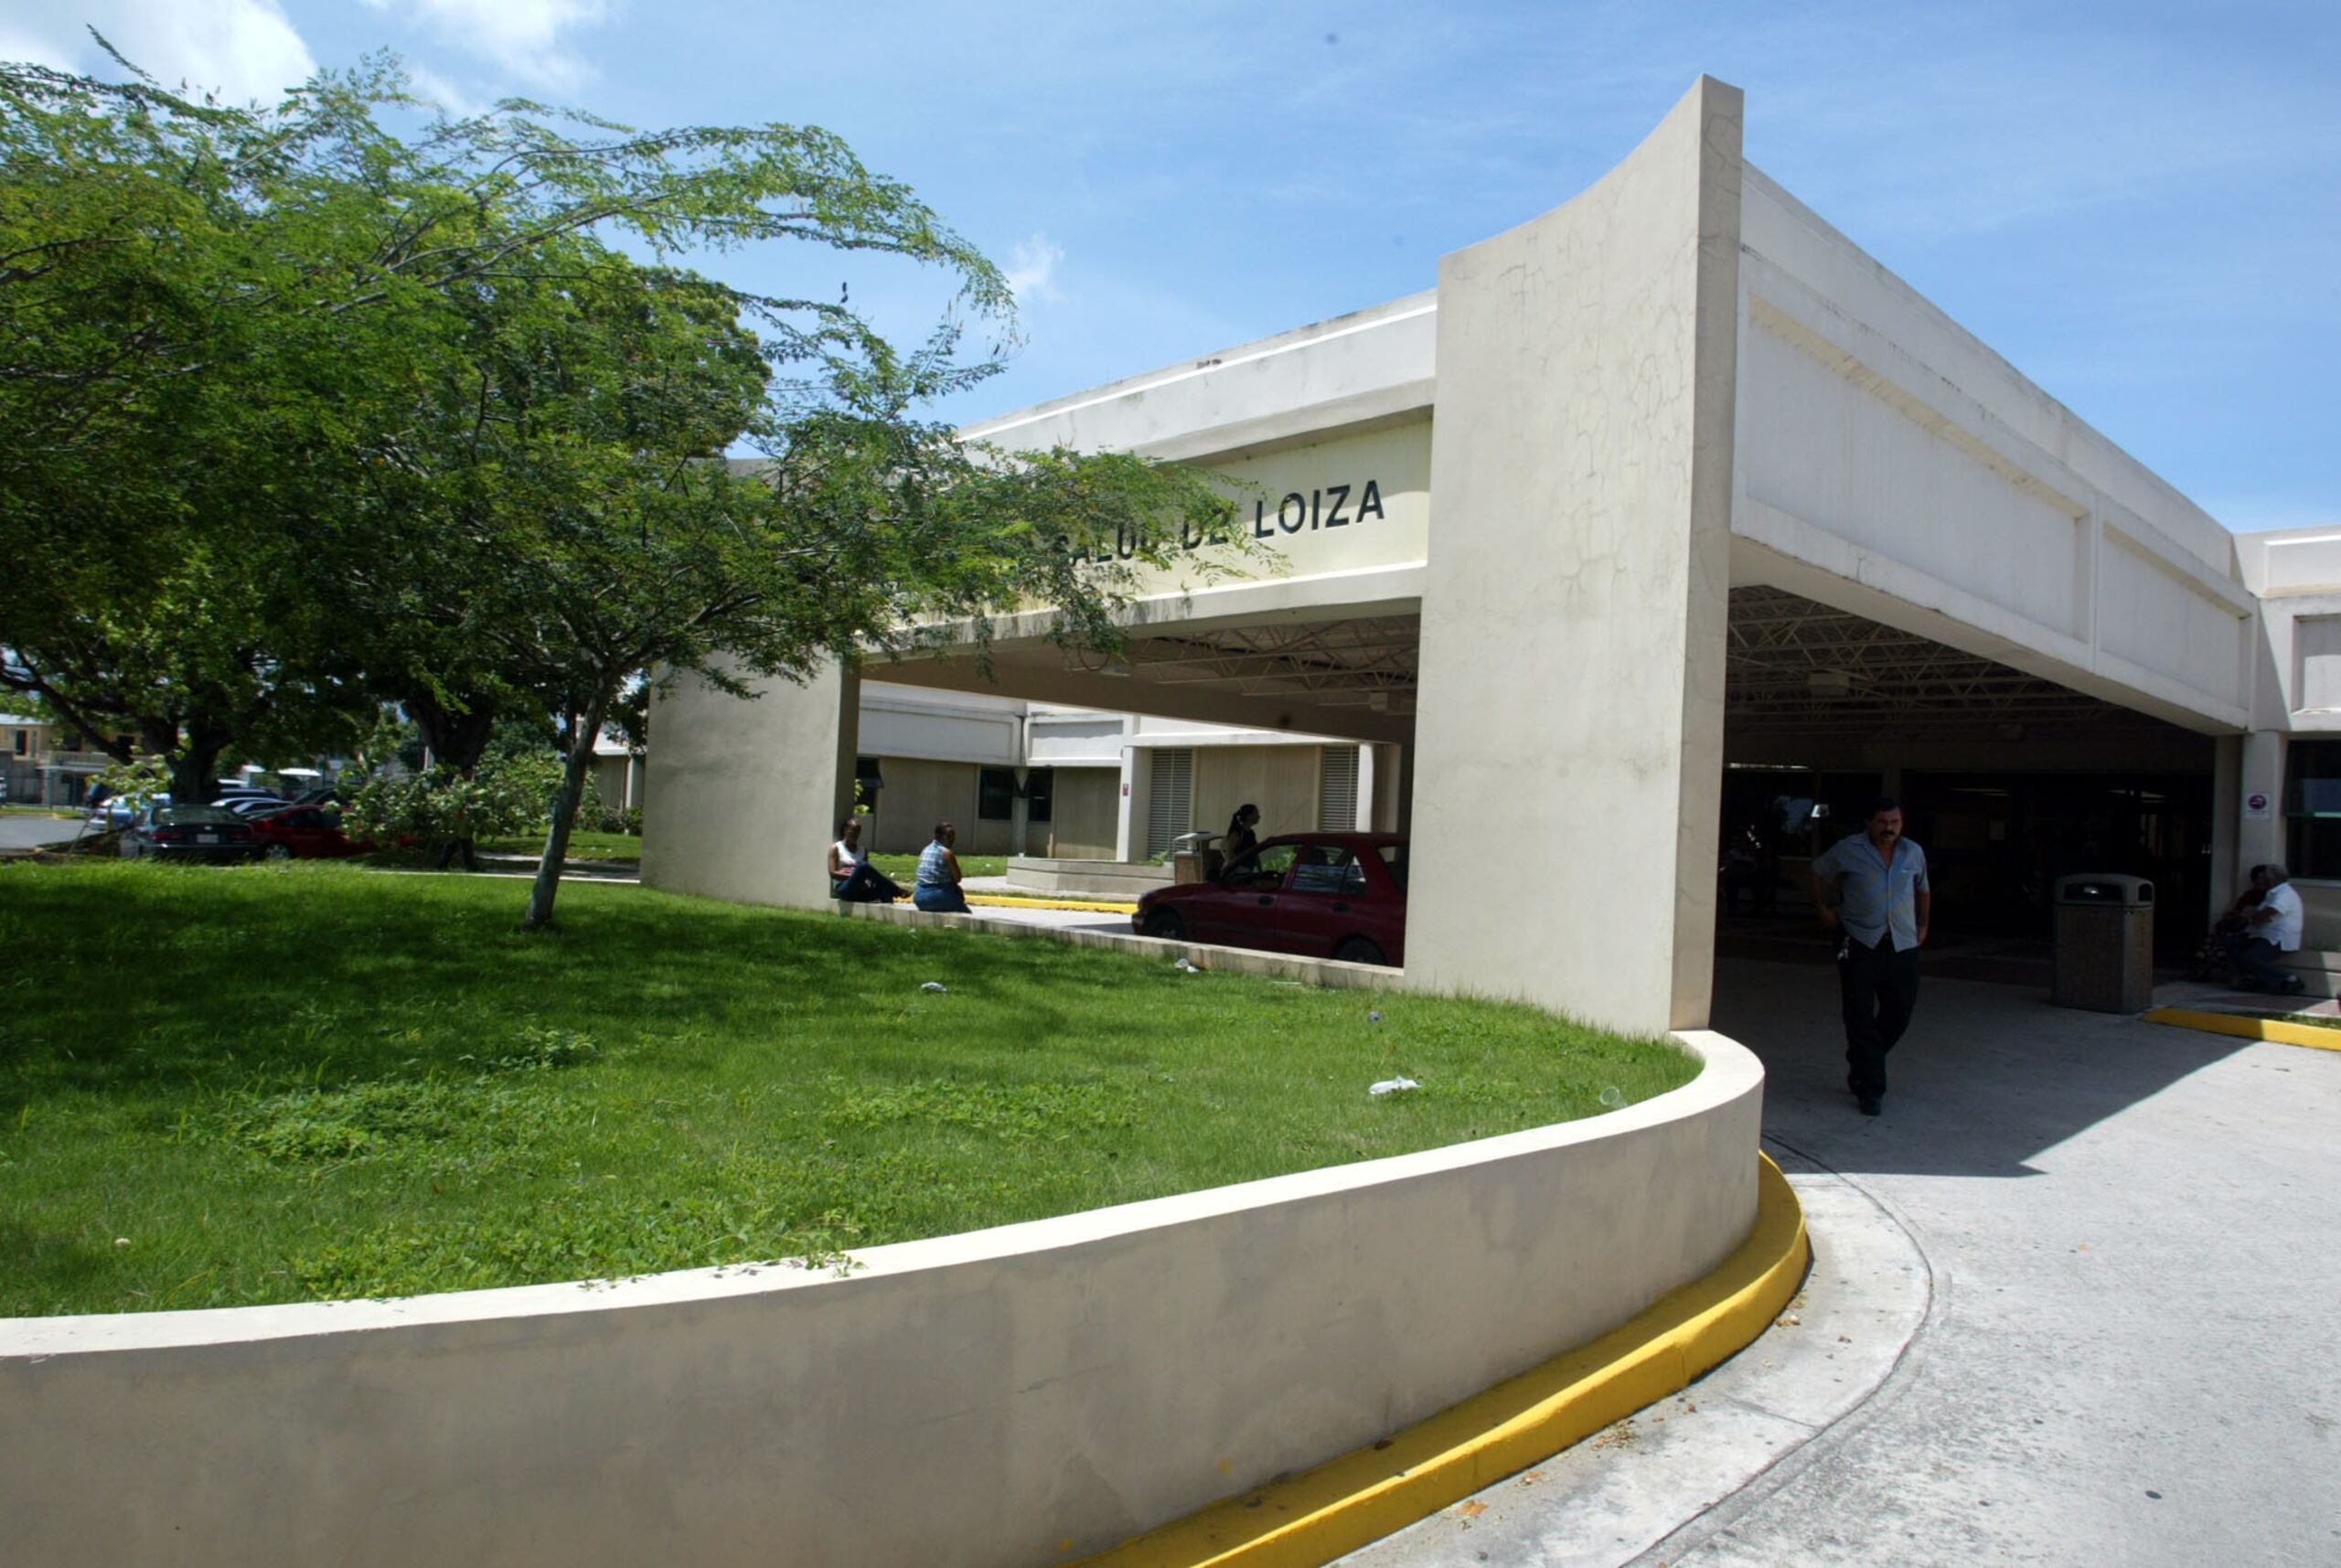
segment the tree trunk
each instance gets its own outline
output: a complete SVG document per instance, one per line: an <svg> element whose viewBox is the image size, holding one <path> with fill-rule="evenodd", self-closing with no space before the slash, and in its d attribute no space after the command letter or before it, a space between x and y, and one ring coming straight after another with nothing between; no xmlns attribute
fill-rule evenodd
<svg viewBox="0 0 2341 1568"><path fill-rule="evenodd" d="M225 749L224 742L208 739L204 732L192 728L183 746L169 756L172 801L186 805L207 805L220 787L215 775L219 758Z"/></svg>
<svg viewBox="0 0 2341 1568"><path fill-rule="evenodd" d="M433 695L425 693L406 699L402 706L415 724L433 765L449 767L466 781L474 777L493 732L498 710L491 700L474 694L468 706L459 710L443 704ZM443 845L435 867L444 872L459 857L467 873L479 870L476 841L465 836Z"/></svg>
<svg viewBox="0 0 2341 1568"><path fill-rule="evenodd" d="M595 745L615 687L613 681L594 696L590 712L577 716L569 739L561 787L555 798L548 837L532 887L523 929L539 929L551 923L569 843L593 763Z"/></svg>

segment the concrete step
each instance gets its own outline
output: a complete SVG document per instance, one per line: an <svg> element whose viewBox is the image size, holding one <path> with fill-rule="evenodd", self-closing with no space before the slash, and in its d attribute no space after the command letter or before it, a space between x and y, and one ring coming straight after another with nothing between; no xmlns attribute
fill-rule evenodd
<svg viewBox="0 0 2341 1568"><path fill-rule="evenodd" d="M2328 998L2341 997L2341 951L2303 950L2282 955L2282 965L2299 974L2309 995Z"/></svg>

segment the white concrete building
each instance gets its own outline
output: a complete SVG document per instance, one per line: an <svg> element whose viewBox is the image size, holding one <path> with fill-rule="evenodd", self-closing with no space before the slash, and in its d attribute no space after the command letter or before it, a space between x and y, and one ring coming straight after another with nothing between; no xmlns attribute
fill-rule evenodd
<svg viewBox="0 0 2341 1568"><path fill-rule="evenodd" d="M1041 639L1044 615L1003 620L990 652L1004 692L1029 699L1344 740L1377 763L1367 816L1413 834L1407 984L1526 997L1614 1026L1648 1031L1705 1022L1716 929L1719 837L1780 797L1854 805L1880 790L1900 794L1937 869L1939 922L2045 923L2047 885L2058 870L2140 870L2161 885L2164 931L2183 942L2255 860L2294 858L2322 923L2340 923L2341 533L2239 538L2038 388L1741 157L1739 91L1702 79L1645 142L1593 187L1520 227L1444 258L1425 293L1005 415L968 432L1007 447L1130 449L1207 466L1258 487L1242 522L1279 553L1244 578L1203 586L1166 571L1133 609L1126 670L1086 671ZM659 885L733 899L821 904L820 846L856 753L854 679L843 674L746 705L688 686L658 705L653 771L718 804L711 816L661 810L654 781L645 876ZM963 653L888 669L888 679L947 692L989 689ZM720 822L743 809L783 827L744 854Z"/></svg>
<svg viewBox="0 0 2341 1568"><path fill-rule="evenodd" d="M1259 805L1264 833L1374 827L1377 749L1331 737L1275 732L1038 702L986 692L932 689L869 678L860 682L853 777L871 813L863 846L877 852L914 852L925 845L937 820L954 821L967 854L1122 862L1159 861L1181 833L1221 828L1239 804ZM605 805L642 805L644 762L622 741L605 739L598 748L596 782Z"/></svg>

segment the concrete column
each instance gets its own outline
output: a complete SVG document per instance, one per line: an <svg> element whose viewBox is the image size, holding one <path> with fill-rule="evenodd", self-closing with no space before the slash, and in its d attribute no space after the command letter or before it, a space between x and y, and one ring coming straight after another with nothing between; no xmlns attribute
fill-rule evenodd
<svg viewBox="0 0 2341 1568"><path fill-rule="evenodd" d="M1405 766L1401 754L1404 748L1390 744L1376 744L1366 749L1372 760L1373 787L1370 797L1370 815L1366 826L1369 831L1387 833L1403 832L1402 790Z"/></svg>
<svg viewBox="0 0 2341 1568"><path fill-rule="evenodd" d="M1123 752L1116 845L1116 859L1123 863L1134 863L1143 855L1149 831L1149 804L1152 754L1149 749L1128 745Z"/></svg>
<svg viewBox="0 0 2341 1568"><path fill-rule="evenodd" d="M1643 144L1597 186L1555 211L1441 261L1430 554L1423 608L1407 978L1436 989L1524 997L1602 1025L1645 1033L1706 1023L1712 979L1738 314L1741 93L1704 77Z"/></svg>
<svg viewBox="0 0 2341 1568"><path fill-rule="evenodd" d="M784 680L750 680L754 700L732 698L696 677L683 676L670 692L651 698L650 731L655 737L646 785L642 881L647 886L737 901L827 909L830 902L825 859L838 824L851 811L859 712L859 675L833 667L798 685Z"/></svg>
<svg viewBox="0 0 2341 1568"><path fill-rule="evenodd" d="M2240 810L2243 736L2221 736L2215 740L2211 828L2211 859L2208 894L2208 916L2214 923L2241 889L2241 866L2238 853Z"/></svg>
<svg viewBox="0 0 2341 1568"><path fill-rule="evenodd" d="M2242 740L2237 848L2239 869L2264 862L2282 862L2285 858L2284 782L2285 736L2276 731L2253 731ZM2251 802L2254 795L2265 797L2264 816L2254 816ZM2237 890L2230 888L2228 897L2232 898Z"/></svg>

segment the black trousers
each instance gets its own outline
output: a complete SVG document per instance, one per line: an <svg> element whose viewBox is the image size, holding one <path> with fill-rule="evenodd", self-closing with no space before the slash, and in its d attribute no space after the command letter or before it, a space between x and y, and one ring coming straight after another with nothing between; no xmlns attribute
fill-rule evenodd
<svg viewBox="0 0 2341 1568"><path fill-rule="evenodd" d="M1865 1098L1882 1096L1887 1087L1885 1058L1909 1025L1919 989L1918 950L1895 950L1890 931L1872 948L1848 936L1839 965L1844 1020L1847 1042L1848 1086L1855 1095Z"/></svg>

